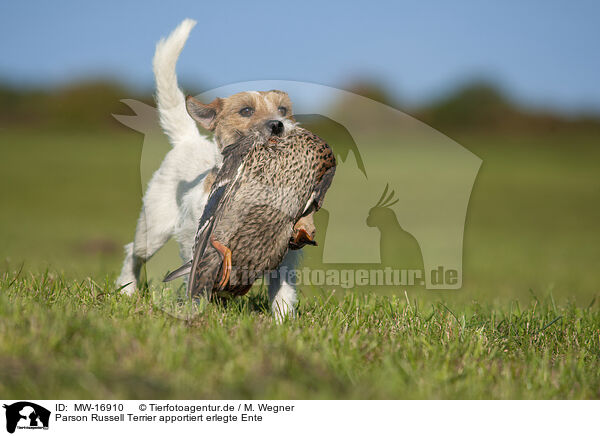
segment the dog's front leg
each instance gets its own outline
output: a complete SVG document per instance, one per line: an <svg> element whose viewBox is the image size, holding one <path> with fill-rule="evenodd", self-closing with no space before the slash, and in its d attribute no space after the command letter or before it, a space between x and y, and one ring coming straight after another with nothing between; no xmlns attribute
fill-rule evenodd
<svg viewBox="0 0 600 436"><path fill-rule="evenodd" d="M297 275L290 273L296 270L300 259L300 250L289 250L275 274L268 274L268 286L270 303L274 317L277 322L281 322L285 319L294 317L297 300L296 281Z"/></svg>

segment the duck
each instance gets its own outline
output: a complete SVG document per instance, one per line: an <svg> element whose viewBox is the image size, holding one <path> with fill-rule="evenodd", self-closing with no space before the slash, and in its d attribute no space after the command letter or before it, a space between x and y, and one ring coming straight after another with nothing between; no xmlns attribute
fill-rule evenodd
<svg viewBox="0 0 600 436"><path fill-rule="evenodd" d="M335 174L336 164L334 153L328 144L314 133L298 126L284 137L272 136L265 138L258 135L248 135L222 149L223 163L214 180L196 235L192 260L166 276L164 281L169 281L188 274L187 292L190 297L229 298L246 294L258 278L268 272L276 269L289 249L297 249L307 244L315 245L312 215L320 209Z"/></svg>

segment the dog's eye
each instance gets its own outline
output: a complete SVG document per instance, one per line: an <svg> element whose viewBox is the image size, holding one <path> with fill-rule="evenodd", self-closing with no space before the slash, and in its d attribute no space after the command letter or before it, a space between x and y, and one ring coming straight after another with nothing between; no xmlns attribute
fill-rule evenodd
<svg viewBox="0 0 600 436"><path fill-rule="evenodd" d="M281 105L278 109L279 112L281 116L285 117L287 113L287 108L282 106Z"/></svg>
<svg viewBox="0 0 600 436"><path fill-rule="evenodd" d="M244 117L249 117L253 115L254 111L254 109L250 107L243 107L239 112L240 115Z"/></svg>

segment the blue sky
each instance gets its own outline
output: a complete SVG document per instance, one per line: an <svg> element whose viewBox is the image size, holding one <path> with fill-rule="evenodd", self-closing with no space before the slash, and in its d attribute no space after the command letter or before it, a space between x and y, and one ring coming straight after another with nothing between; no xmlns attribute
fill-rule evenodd
<svg viewBox="0 0 600 436"><path fill-rule="evenodd" d="M93 2L59 1L38 2L13 0L1 2L0 11L0 79L14 83L52 85L89 77L110 76L143 89L152 84L151 60L156 40L169 33L185 16L199 20L178 64L180 80L203 90L242 81L270 79L307 81L341 88L360 76L382 81L401 101L411 104L434 98L466 80L483 77L496 81L517 100L532 106L547 106L567 111L600 110L600 2L507 1L497 2L480 1L364 2L311 2L155 1L135 2L106 0Z"/></svg>

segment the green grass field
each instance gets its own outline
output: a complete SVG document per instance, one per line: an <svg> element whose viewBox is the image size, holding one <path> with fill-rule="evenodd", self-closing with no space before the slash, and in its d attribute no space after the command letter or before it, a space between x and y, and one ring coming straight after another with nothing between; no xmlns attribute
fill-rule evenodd
<svg viewBox="0 0 600 436"><path fill-rule="evenodd" d="M275 326L268 313L265 292L261 288L225 307L212 305L201 317L186 321L171 316L156 306L148 293L133 299L119 296L113 285L122 259L121 246L132 238L141 201L139 166L142 136L128 131L91 134L36 131L1 130L0 191L2 202L0 229L0 398L541 398L600 398L600 323L597 273L600 256L600 153L598 137L568 134L484 136L466 135L458 141L484 159L472 196L466 225L463 290L431 292L420 289L397 289L382 295L377 289L353 291L302 288L298 318Z"/></svg>

